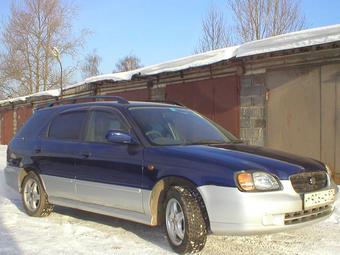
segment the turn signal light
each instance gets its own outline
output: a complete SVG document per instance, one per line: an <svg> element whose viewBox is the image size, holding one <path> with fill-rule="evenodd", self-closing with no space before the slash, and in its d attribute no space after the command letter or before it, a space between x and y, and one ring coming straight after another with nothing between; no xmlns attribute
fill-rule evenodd
<svg viewBox="0 0 340 255"><path fill-rule="evenodd" d="M255 189L255 188L252 175L253 174L245 172L243 173L239 173L237 176L237 180L239 185L242 190L247 191L251 191Z"/></svg>

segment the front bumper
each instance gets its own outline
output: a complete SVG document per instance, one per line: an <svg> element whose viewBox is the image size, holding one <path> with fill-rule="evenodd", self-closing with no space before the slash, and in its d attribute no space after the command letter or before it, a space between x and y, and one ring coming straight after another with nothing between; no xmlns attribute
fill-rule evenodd
<svg viewBox="0 0 340 255"><path fill-rule="evenodd" d="M224 235L240 235L270 233L277 232L302 227L323 220L331 215L334 210L333 203L319 208L313 211L304 211L302 197L294 191L290 181L281 181L283 187L283 191L249 193L240 191L236 188L230 187L222 187L209 185L199 187L198 189L205 203L210 221L210 229L213 234ZM332 182L326 189L335 188L337 193L337 186ZM291 222L292 218L298 219Z"/></svg>

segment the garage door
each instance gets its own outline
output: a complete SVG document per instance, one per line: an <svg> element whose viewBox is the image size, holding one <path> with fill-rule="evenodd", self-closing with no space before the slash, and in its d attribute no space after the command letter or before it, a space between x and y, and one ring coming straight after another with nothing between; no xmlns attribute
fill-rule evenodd
<svg viewBox="0 0 340 255"><path fill-rule="evenodd" d="M320 83L319 68L305 68L275 71L269 72L267 78L267 85L269 89L268 112L268 128L267 145L274 148L301 155L320 159Z"/></svg>
<svg viewBox="0 0 340 255"><path fill-rule="evenodd" d="M0 113L1 119L1 144L8 144L12 138L13 134L13 110L5 110Z"/></svg>
<svg viewBox="0 0 340 255"><path fill-rule="evenodd" d="M166 100L179 102L211 119L222 126L227 129L235 135L239 137L239 78L236 76L226 77L201 81L197 81L183 84L169 85L166 88Z"/></svg>
<svg viewBox="0 0 340 255"><path fill-rule="evenodd" d="M18 131L26 121L32 114L32 106L30 105L25 105L27 106L23 106L16 109L17 117L17 128L16 130Z"/></svg>

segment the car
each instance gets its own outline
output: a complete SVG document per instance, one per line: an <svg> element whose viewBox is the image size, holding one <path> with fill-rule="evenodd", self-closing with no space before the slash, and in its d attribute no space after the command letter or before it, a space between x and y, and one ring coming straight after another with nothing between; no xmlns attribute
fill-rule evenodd
<svg viewBox="0 0 340 255"><path fill-rule="evenodd" d="M168 240L174 251L181 254L201 251L205 245L208 234L229 235L241 235L271 233L306 226L325 219L332 214L338 189L331 177L331 172L325 163L263 147L251 146L243 143L222 127L201 115L181 105L170 103L128 101L122 97L89 97L93 102L74 103L77 99L67 99L38 108L8 145L5 175L6 183L22 194L23 207L29 216L40 217L49 215L55 205L75 208L124 219L153 226L165 225Z"/></svg>

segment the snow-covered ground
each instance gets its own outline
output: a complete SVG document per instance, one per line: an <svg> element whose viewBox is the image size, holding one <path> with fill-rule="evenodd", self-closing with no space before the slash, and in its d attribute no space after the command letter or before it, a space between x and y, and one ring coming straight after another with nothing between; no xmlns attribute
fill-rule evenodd
<svg viewBox="0 0 340 255"><path fill-rule="evenodd" d="M21 204L21 197L11 189L7 187L4 181L3 170L5 163L6 146L0 146L0 254L172 254L167 242L163 228L154 228L122 220L72 209L57 207L54 213L45 218L33 218L26 215ZM298 230L270 235L239 237L231 237L209 236L206 246L201 254L335 254L340 254L340 200L338 196L337 205L338 209L327 221Z"/></svg>

